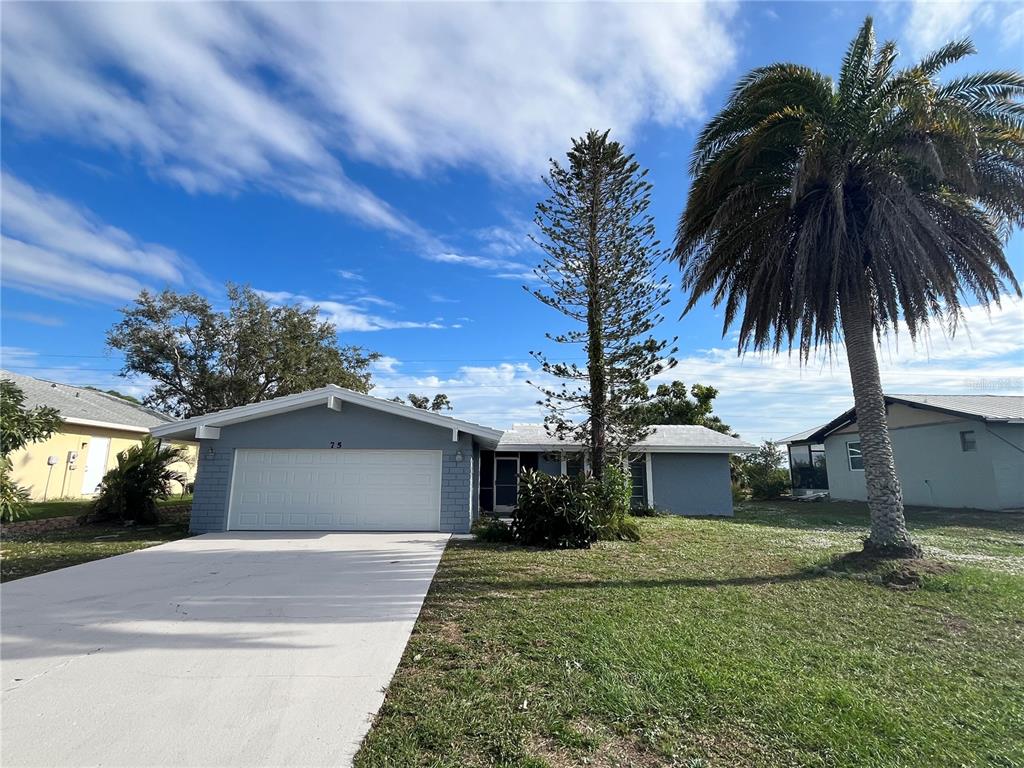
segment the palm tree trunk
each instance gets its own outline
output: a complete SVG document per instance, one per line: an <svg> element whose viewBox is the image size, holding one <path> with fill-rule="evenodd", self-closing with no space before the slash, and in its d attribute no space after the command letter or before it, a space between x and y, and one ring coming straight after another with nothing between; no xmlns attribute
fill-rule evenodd
<svg viewBox="0 0 1024 768"><path fill-rule="evenodd" d="M911 540L906 527L901 489L895 465L877 359L870 310L866 301L862 299L842 303L840 309L852 386L871 523L870 535L865 544L865 551L891 557L917 557L921 551Z"/></svg>

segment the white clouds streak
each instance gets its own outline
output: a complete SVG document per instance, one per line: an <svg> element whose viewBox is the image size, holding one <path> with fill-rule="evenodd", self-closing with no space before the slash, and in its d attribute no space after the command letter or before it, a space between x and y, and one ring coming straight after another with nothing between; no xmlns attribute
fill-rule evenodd
<svg viewBox="0 0 1024 768"><path fill-rule="evenodd" d="M203 280L201 274L183 258L169 248L141 242L123 230L106 224L86 209L36 189L11 175L4 172L0 192L0 221L2 225L3 279L5 284L48 295L106 301L117 301L134 298L144 286L179 286L186 282L186 272L190 280Z"/></svg>
<svg viewBox="0 0 1024 768"><path fill-rule="evenodd" d="M729 29L732 3L678 4L140 4L10 4L4 7L4 114L26 133L54 135L135 155L154 172L193 192L230 193L249 188L272 190L307 205L345 213L370 226L405 236L422 249L444 251L435 238L345 172L341 156L416 175L440 168L477 168L496 178L536 181L549 156L562 154L568 137L592 127L607 127L626 141L643 122L678 123L701 116L703 98L736 56Z"/></svg>
<svg viewBox="0 0 1024 768"><path fill-rule="evenodd" d="M421 321L396 320L368 312L363 307L357 306L359 299L344 301L328 299L320 300L299 294L283 291L268 291L257 291L270 302L279 304L292 303L307 307L318 306L323 319L333 324L339 332L366 332L401 329L442 329L446 327L441 319ZM362 302L365 303L380 303L383 299L376 302Z"/></svg>
<svg viewBox="0 0 1024 768"><path fill-rule="evenodd" d="M1024 9L1020 9L1019 3L981 0L913 0L908 4L909 10L904 23L902 37L909 45L908 52L916 58L928 53L946 43L974 35L981 29L996 25L1002 47L1011 48L1024 42ZM906 7L902 3L891 3L883 7L889 12Z"/></svg>

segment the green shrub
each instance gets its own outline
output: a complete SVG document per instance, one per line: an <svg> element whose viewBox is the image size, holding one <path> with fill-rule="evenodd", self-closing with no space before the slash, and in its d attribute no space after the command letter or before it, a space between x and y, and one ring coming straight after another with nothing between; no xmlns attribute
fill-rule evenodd
<svg viewBox="0 0 1024 768"><path fill-rule="evenodd" d="M621 540L638 541L640 537L639 527L631 515L632 480L630 475L615 464L605 467L603 478L598 485L598 502L593 514L599 540Z"/></svg>
<svg viewBox="0 0 1024 768"><path fill-rule="evenodd" d="M750 490L751 497L757 500L770 500L779 498L790 486L789 472L781 467L785 461L785 453L774 443L766 440L757 450L743 461L742 472L746 488Z"/></svg>
<svg viewBox="0 0 1024 768"><path fill-rule="evenodd" d="M477 539L484 542L497 543L508 543L514 541L512 530L506 522L500 519L492 517L482 517L472 525L471 532Z"/></svg>
<svg viewBox="0 0 1024 768"><path fill-rule="evenodd" d="M666 516L666 513L652 505L640 504L631 508L631 515L638 518L643 517L661 517Z"/></svg>
<svg viewBox="0 0 1024 768"><path fill-rule="evenodd" d="M47 439L62 428L63 423L56 408L45 406L29 409L24 406L25 396L22 390L8 379L1 379L0 384L0 521L7 523L15 520L23 513L25 504L32 497L28 490L17 485L10 476L12 468L11 454L29 444Z"/></svg>
<svg viewBox="0 0 1024 768"><path fill-rule="evenodd" d="M627 474L616 467L607 468L603 482L588 476L553 476L527 469L520 475L518 503L513 515L511 531L516 540L523 544L548 548L588 548L596 540L622 540L637 541L640 537L639 527L630 512L631 481Z"/></svg>
<svg viewBox="0 0 1024 768"><path fill-rule="evenodd" d="M122 522L131 520L142 523L153 523L158 521L157 500L166 499L172 495L172 483L183 484L186 479L184 475L172 469L171 465L188 459L185 450L174 446L162 446L151 437L147 436L140 443L118 454L117 465L105 474L101 483L98 497L85 517L88 522L116 520Z"/></svg>
<svg viewBox="0 0 1024 768"><path fill-rule="evenodd" d="M742 480L733 480L731 484L732 496L733 502L740 502L748 500L749 496L748 492L743 483Z"/></svg>
<svg viewBox="0 0 1024 768"><path fill-rule="evenodd" d="M24 510L24 506L30 499L30 491L14 483L10 476L10 458L4 455L0 460L0 522L11 522L17 519Z"/></svg>
<svg viewBox="0 0 1024 768"><path fill-rule="evenodd" d="M783 469L771 469L750 473L748 477L750 492L753 499L758 500L771 500L780 498L789 487L789 476L787 471Z"/></svg>
<svg viewBox="0 0 1024 768"><path fill-rule="evenodd" d="M528 469L521 473L519 481L518 504L513 512L512 531L515 539L523 544L553 549L572 548L589 548L598 537L593 511L599 502L601 491L599 484L591 478L584 476L553 476Z"/></svg>

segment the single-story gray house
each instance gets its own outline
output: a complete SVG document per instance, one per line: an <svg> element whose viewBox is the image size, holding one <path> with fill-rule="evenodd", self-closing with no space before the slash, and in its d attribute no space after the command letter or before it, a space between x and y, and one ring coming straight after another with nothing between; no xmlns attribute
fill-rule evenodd
<svg viewBox="0 0 1024 768"><path fill-rule="evenodd" d="M910 505L993 510L1024 509L1024 397L993 395L892 395L885 398L895 462L905 502ZM817 447L823 445L828 491L834 500L867 500L855 410L850 409L825 425L787 438L792 464L796 455L802 463L805 451L813 464ZM812 472L794 472L794 486L800 485L800 478L814 476Z"/></svg>
<svg viewBox="0 0 1024 768"><path fill-rule="evenodd" d="M467 532L481 511L504 511L515 505L519 470L532 467L550 473L571 473L583 470L583 453L579 446L558 444L546 435L542 426L522 425L505 431L332 386L217 412L152 429L155 438L200 443L191 524L193 532L237 530L387 530ZM630 454L635 500L675 514L732 515L729 454L754 451L754 446L702 427L660 426Z"/></svg>

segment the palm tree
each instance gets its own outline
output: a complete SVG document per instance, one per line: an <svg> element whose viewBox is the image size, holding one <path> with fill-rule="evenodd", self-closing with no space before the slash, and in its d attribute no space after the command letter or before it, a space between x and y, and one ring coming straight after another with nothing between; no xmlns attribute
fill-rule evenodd
<svg viewBox="0 0 1024 768"><path fill-rule="evenodd" d="M976 51L969 39L947 44L908 69L896 70L897 47L890 41L877 48L870 16L845 54L838 82L805 66L781 63L753 70L737 83L725 108L702 130L691 159L692 187L678 227L673 257L680 262L689 311L705 293L725 309L725 331L738 319L740 351L798 347L803 361L818 349L830 349L841 336L847 350L872 523L866 550L893 557L917 553L906 529L900 485L895 470L874 341L904 323L912 341L936 318L954 332L962 313L961 300L973 296L982 306L998 305L1002 292L1021 292L1002 250L1011 228L1024 223L1024 75L1010 71L983 72L939 82L938 75L947 66Z"/></svg>

